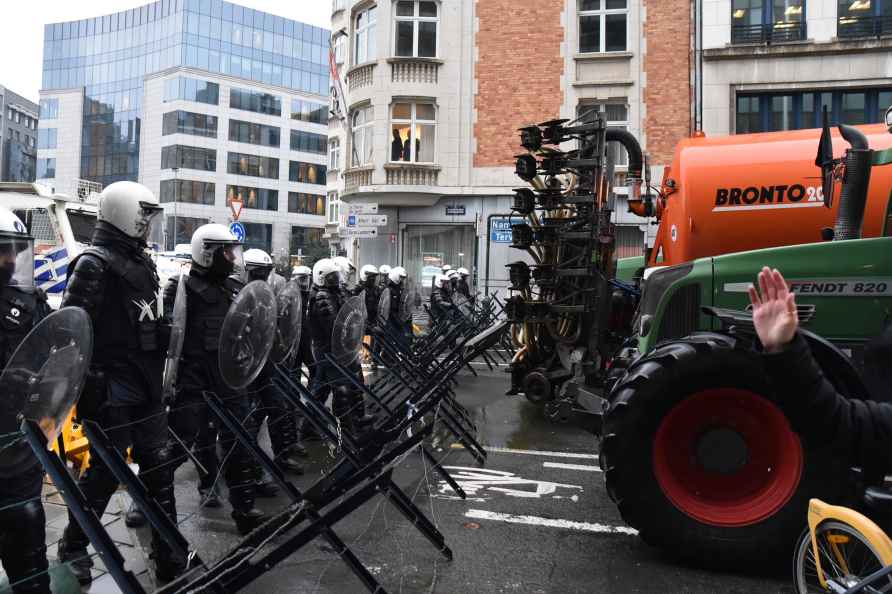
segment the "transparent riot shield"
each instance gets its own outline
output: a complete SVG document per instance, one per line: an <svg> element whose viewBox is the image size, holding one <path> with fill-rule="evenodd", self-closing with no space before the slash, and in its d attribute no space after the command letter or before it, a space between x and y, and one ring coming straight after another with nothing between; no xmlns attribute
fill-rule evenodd
<svg viewBox="0 0 892 594"><path fill-rule="evenodd" d="M277 305L277 318L276 337L270 357L273 362L280 363L287 359L298 346L301 334L302 314L302 294L296 282L287 282L276 295Z"/></svg>
<svg viewBox="0 0 892 594"><path fill-rule="evenodd" d="M385 326L390 318L391 298L391 293L389 288L384 288L379 296L376 317L377 324L380 326Z"/></svg>
<svg viewBox="0 0 892 594"><path fill-rule="evenodd" d="M32 459L31 448L22 440L9 437L18 432L23 419L35 420L43 431L49 443L53 443L61 432L64 424L80 394L92 355L93 336L90 318L84 310L76 307L66 307L48 316L32 329L16 350L0 377L0 476L6 475L8 471L20 470Z"/></svg>
<svg viewBox="0 0 892 594"><path fill-rule="evenodd" d="M345 366L350 365L356 360L362 347L362 341L367 317L365 305L365 295L363 291L358 295L348 299L338 312L333 326L331 343L332 355L340 364Z"/></svg>
<svg viewBox="0 0 892 594"><path fill-rule="evenodd" d="M176 397L174 393L176 384L178 367L183 345L187 319L187 304L186 283L184 277L179 278L171 319L171 331L163 373L163 387L162 391L164 402L170 402Z"/></svg>
<svg viewBox="0 0 892 594"><path fill-rule="evenodd" d="M286 284L285 278L280 275L274 270L272 270L268 278L268 281L272 288L275 294L277 295L285 288Z"/></svg>
<svg viewBox="0 0 892 594"><path fill-rule="evenodd" d="M421 300L418 291L413 289L409 290L408 288L403 291L399 311L399 322L406 323L412 321L413 317L413 314Z"/></svg>
<svg viewBox="0 0 892 594"><path fill-rule="evenodd" d="M243 288L231 305L224 320L221 330L218 361L222 378L228 387L234 390L244 389L259 375L269 356L275 340L278 312L276 297L269 283L262 281L253 281Z"/></svg>
<svg viewBox="0 0 892 594"><path fill-rule="evenodd" d="M472 305L469 299L464 295L460 293L453 293L453 303L460 313L465 317L470 317L473 309Z"/></svg>

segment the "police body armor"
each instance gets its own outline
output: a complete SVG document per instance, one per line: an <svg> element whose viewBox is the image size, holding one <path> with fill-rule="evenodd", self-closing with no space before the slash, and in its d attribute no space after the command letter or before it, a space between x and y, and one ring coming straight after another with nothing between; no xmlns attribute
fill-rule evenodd
<svg viewBox="0 0 892 594"><path fill-rule="evenodd" d="M323 359L325 353L331 353L331 340L334 321L341 307L346 299L346 295L337 289L318 288L312 300L309 315L310 327L312 335L312 345L314 357L317 361Z"/></svg>
<svg viewBox="0 0 892 594"><path fill-rule="evenodd" d="M25 288L7 286L0 289L0 369L4 368L21 342L36 324L41 319L49 312L45 297L39 289L29 287Z"/></svg>
<svg viewBox="0 0 892 594"><path fill-rule="evenodd" d="M399 321L404 288L402 284L392 283L394 282L388 282L388 287L391 293L390 310L389 320L393 322Z"/></svg>

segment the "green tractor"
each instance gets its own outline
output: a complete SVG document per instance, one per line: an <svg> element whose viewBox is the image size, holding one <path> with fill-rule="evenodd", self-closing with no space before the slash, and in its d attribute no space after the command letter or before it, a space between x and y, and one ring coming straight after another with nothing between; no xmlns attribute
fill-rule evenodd
<svg viewBox="0 0 892 594"><path fill-rule="evenodd" d="M748 304L747 288L764 265L782 270L796 295L803 332L825 374L841 393L860 399L888 399L892 386L863 372L862 362L876 344L888 344L892 321L892 213L886 212L884 237L860 239L871 166L892 164L892 151L871 151L859 130L840 125L841 136L851 144L843 160L833 160L829 128L826 123L816 164L821 165L825 200L832 205L835 181L843 180L836 228L823 230L824 242L729 254L656 270L646 279L636 319L637 343L613 363L621 369L606 401L600 435L600 459L608 491L626 521L646 542L698 563L725 565L787 560L803 528L809 499L816 497L828 502L840 501L850 481L850 464L842 453L814 448L800 440L779 408L763 370Z"/></svg>

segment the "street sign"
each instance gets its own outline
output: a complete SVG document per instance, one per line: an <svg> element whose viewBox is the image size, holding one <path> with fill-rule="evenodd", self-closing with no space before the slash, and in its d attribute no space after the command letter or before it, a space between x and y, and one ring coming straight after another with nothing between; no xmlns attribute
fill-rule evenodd
<svg viewBox="0 0 892 594"><path fill-rule="evenodd" d="M347 203L348 209L348 214L378 214L378 203Z"/></svg>
<svg viewBox="0 0 892 594"><path fill-rule="evenodd" d="M352 214L347 216L347 227L364 226L387 226L387 215L366 215Z"/></svg>
<svg viewBox="0 0 892 594"><path fill-rule="evenodd" d="M490 241L493 243L512 243L512 234L511 225L523 224L523 219L519 217L493 218L490 231Z"/></svg>
<svg viewBox="0 0 892 594"><path fill-rule="evenodd" d="M239 199L233 198L230 202L230 206L232 214L233 221L238 221L243 208L243 201Z"/></svg>
<svg viewBox="0 0 892 594"><path fill-rule="evenodd" d="M378 229L375 227L348 227L343 230L342 234L346 237L361 238L373 238L378 236Z"/></svg>
<svg viewBox="0 0 892 594"><path fill-rule="evenodd" d="M237 221L230 223L229 228L230 230L240 242L244 242L246 235L246 231L244 225Z"/></svg>
<svg viewBox="0 0 892 594"><path fill-rule="evenodd" d="M466 207L463 205L455 205L451 206L445 206L447 216L462 216L466 215Z"/></svg>

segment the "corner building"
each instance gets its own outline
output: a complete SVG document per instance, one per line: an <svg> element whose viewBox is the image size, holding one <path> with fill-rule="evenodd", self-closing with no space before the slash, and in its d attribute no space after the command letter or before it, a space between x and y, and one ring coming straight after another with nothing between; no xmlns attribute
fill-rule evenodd
<svg viewBox="0 0 892 594"><path fill-rule="evenodd" d="M208 222L230 223L230 199L240 198L244 205L240 220L246 228L246 245L266 250L279 260L287 260L321 239L324 224L329 75L327 53L329 31L220 0L163 0L122 12L83 20L45 25L41 131L57 140L52 147L38 150L38 177L57 191L72 194L93 183L103 186L122 180L140 181L159 197L165 209L165 248L189 242L193 229Z"/></svg>
<svg viewBox="0 0 892 594"><path fill-rule="evenodd" d="M470 269L477 289L500 290L508 285L506 264L524 258L519 251L509 249L512 188L524 185L514 174L514 156L520 152L518 128L558 117L572 119L602 113L610 125L624 127L636 135L650 156L655 185L660 181L663 167L670 163L676 141L692 133L692 13L690 0L510 0L399 0L395 1L333 0L332 42L343 98L338 116L330 120L327 239L361 264L403 264L414 279L429 287L431 275L443 264ZM627 157L615 146L617 205L619 255L639 255L648 230L648 222L628 213L622 196ZM353 238L347 215L350 203L377 203L388 219L375 238Z"/></svg>

